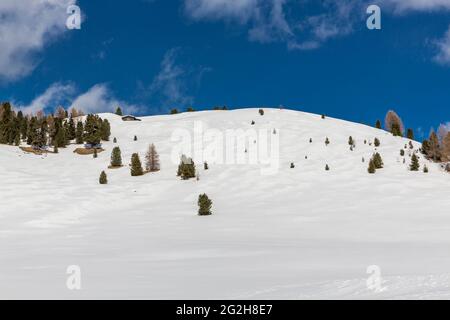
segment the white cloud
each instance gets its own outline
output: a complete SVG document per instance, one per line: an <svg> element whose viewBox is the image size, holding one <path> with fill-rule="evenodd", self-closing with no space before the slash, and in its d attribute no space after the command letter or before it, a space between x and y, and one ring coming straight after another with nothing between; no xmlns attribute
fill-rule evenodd
<svg viewBox="0 0 450 320"><path fill-rule="evenodd" d="M88 90L82 94L76 95L77 90L72 83L65 84L61 83L54 83L47 88L44 92L36 97L28 105L13 103L16 105L16 109L21 110L26 114L34 114L41 110L52 111L61 105L70 108L74 107L87 113L114 112L118 105L126 112L131 113L138 112L142 109L140 106L129 104L116 98L106 84L97 84L93 86Z"/></svg>
<svg viewBox="0 0 450 320"><path fill-rule="evenodd" d="M382 0L378 1L381 5L386 5L394 8L394 11L398 13L408 11L432 11L444 9L449 10L450 8L450 0Z"/></svg>
<svg viewBox="0 0 450 320"><path fill-rule="evenodd" d="M66 29L65 23L68 16L66 12L68 5L76 3L76 0L0 0L0 80L5 81L11 81L19 79L29 74L37 66L38 62L36 54L43 50L44 47L63 33Z"/></svg>
<svg viewBox="0 0 450 320"><path fill-rule="evenodd" d="M138 111L139 107L135 105L131 105L117 99L110 90L106 84L97 84L92 87L86 92L80 95L74 99L70 107L72 108L80 109L87 113L114 112L118 105L126 112L129 113L133 113Z"/></svg>
<svg viewBox="0 0 450 320"><path fill-rule="evenodd" d="M39 111L49 108L53 108L59 105L65 104L63 103L68 101L67 100L75 91L74 85L70 84L54 83L40 95L33 99L29 105L19 105L17 108L21 110L26 114L34 114Z"/></svg>
<svg viewBox="0 0 450 320"><path fill-rule="evenodd" d="M435 61L441 64L448 65L450 65L450 26L443 38L440 39L435 41L434 43L438 51L434 58Z"/></svg>

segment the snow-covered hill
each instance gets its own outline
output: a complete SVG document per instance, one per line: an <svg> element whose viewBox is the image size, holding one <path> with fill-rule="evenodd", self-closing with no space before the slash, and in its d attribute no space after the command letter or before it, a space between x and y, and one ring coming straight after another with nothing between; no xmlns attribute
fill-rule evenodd
<svg viewBox="0 0 450 320"><path fill-rule="evenodd" d="M364 125L290 110L266 109L262 117L257 108L232 111L208 111L142 118L141 122L125 122L114 114L100 114L111 122L111 140L97 158L74 154L72 145L56 154L40 156L25 153L16 147L0 145L0 298L151 298L155 299L270 298L450 298L450 177L436 165L420 158L421 165L427 164L430 173L408 171L411 150L407 147L404 164L399 151L410 141ZM172 159L180 143L174 139L180 132L191 132L194 140L194 127L200 125L209 133L225 134L226 130L247 129L263 132L280 148L275 148L276 170L269 175L263 170L268 164L217 164L207 157L209 171L196 161L201 180L182 181L176 176L177 162ZM113 145L120 146L124 163L128 164L132 153L139 152L142 160L149 143L154 143L161 157L161 172L131 178L128 166L118 169L107 169ZM372 265L379 265L384 291L377 293L366 288L367 268ZM66 268L74 264L81 268L82 290L68 290ZM213 216L197 217L197 197L206 192L213 202ZM368 160L376 149L381 155L386 166L372 175L367 173ZM107 172L109 185L100 185L97 180L102 169ZM356 146L351 152L348 137L353 136ZM378 149L372 144L375 136L382 142ZM330 142L327 147L324 142L327 136ZM204 149L211 145L204 141Z"/></svg>

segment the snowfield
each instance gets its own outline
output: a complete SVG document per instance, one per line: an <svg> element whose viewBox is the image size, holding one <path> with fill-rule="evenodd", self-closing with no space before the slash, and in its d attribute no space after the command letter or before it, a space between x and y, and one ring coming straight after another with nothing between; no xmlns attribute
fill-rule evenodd
<svg viewBox="0 0 450 320"><path fill-rule="evenodd" d="M0 298L79 299L325 299L450 299L450 175L420 156L421 167L426 162L430 173L408 171L410 148L406 149L405 165L399 151L410 141L365 125L289 110L265 109L265 116L259 116L257 108L231 111L210 111L146 117L140 122L124 122L114 114L100 114L111 122L111 141L104 144L105 151L96 158L74 154L75 145L59 150L59 154L37 155L25 153L16 147L0 145ZM262 174L260 164L218 164L208 161L209 170L205 171L201 163L197 163L200 180L183 181L176 177L177 163L171 160L173 151L180 142L171 138L178 128L194 131L194 123L199 121L207 128L213 128L223 132L228 129L266 129L271 135L274 128L279 140L279 170L273 174ZM154 143L161 159L161 171L132 178L128 166L132 152L139 152L142 161L149 143ZM363 140L372 142L377 136L382 144L377 148L386 166L372 175L367 174L368 161L376 148ZM66 269L71 264L81 267L81 290L68 290ZM213 216L197 217L197 197L206 192L213 202ZM117 138L125 167L118 169L108 169L113 137ZM366 269L373 265L380 267L382 290L374 291L365 284L371 276ZM98 179L102 169L107 172L109 185L99 185ZM351 152L348 144L349 135L354 138L357 147ZM325 146L326 136L331 144ZM324 171L327 163L331 171ZM421 145L414 141L416 150Z"/></svg>

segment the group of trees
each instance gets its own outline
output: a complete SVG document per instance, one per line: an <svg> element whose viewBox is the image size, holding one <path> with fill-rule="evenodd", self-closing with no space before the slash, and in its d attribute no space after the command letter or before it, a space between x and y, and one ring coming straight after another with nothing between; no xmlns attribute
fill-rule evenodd
<svg viewBox="0 0 450 320"><path fill-rule="evenodd" d="M446 162L450 161L450 133L445 125L441 125L439 128L437 134L433 129L431 132L429 138L424 140L422 143L422 147L421 151L427 158L436 162Z"/></svg>
<svg viewBox="0 0 450 320"><path fill-rule="evenodd" d="M46 115L41 111L33 115L24 115L22 111L15 112L9 102L0 104L0 143L20 146L22 141L37 149L41 149L47 146L53 146L56 150L61 147L64 147L73 140L78 144L86 143L93 144L98 144L101 140L108 141L111 129L108 120L103 120L96 115L88 115L84 124L78 117L85 115L80 111L73 108L69 112L61 107L58 107L54 114Z"/></svg>

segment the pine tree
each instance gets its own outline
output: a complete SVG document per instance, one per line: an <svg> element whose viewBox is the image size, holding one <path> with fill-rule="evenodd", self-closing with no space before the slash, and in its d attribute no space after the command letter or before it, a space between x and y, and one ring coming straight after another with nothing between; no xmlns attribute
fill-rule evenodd
<svg viewBox="0 0 450 320"><path fill-rule="evenodd" d="M180 163L178 167L177 176L180 176L183 180L187 180L196 176L196 172L195 165L192 159L182 155Z"/></svg>
<svg viewBox="0 0 450 320"><path fill-rule="evenodd" d="M76 144L83 144L84 140L83 138L84 128L82 121L78 121L77 123L75 136L76 142Z"/></svg>
<svg viewBox="0 0 450 320"><path fill-rule="evenodd" d="M83 138L85 142L92 146L94 146L100 144L101 138L101 117L100 119L97 115L93 115L91 114L87 116L86 121L84 127L84 133Z"/></svg>
<svg viewBox="0 0 450 320"><path fill-rule="evenodd" d="M400 155L403 156L405 155L405 153L404 149L400 149Z"/></svg>
<svg viewBox="0 0 450 320"><path fill-rule="evenodd" d="M380 145L380 140L377 138L375 138L374 141L374 145L375 147L379 147Z"/></svg>
<svg viewBox="0 0 450 320"><path fill-rule="evenodd" d="M107 176L105 172L106 171L102 171L99 178L99 183L102 184L106 184L108 183L107 178Z"/></svg>
<svg viewBox="0 0 450 320"><path fill-rule="evenodd" d="M111 129L109 121L106 119L102 121L101 126L101 140L108 141L109 141L111 133Z"/></svg>
<svg viewBox="0 0 450 320"><path fill-rule="evenodd" d="M354 141L351 135L348 140L348 144L351 146L355 145L354 144Z"/></svg>
<svg viewBox="0 0 450 320"><path fill-rule="evenodd" d="M444 161L450 161L450 133L447 133L445 137L443 138L442 143L442 157Z"/></svg>
<svg viewBox="0 0 450 320"><path fill-rule="evenodd" d="M377 129L381 129L381 121L379 120L377 120L375 126Z"/></svg>
<svg viewBox="0 0 450 320"><path fill-rule="evenodd" d="M264 110L263 109L259 109L259 113L262 117L264 114Z"/></svg>
<svg viewBox="0 0 450 320"><path fill-rule="evenodd" d="M329 139L327 136L325 140L325 144L327 147L330 143Z"/></svg>
<svg viewBox="0 0 450 320"><path fill-rule="evenodd" d="M311 137L309 140L309 143L312 143L313 142Z"/></svg>
<svg viewBox="0 0 450 320"><path fill-rule="evenodd" d="M97 158L98 156L97 148L94 148L93 157L93 158Z"/></svg>
<svg viewBox="0 0 450 320"><path fill-rule="evenodd" d="M153 143L149 147L145 157L146 161L145 165L146 169L148 172L152 172L159 171L160 169L159 156Z"/></svg>
<svg viewBox="0 0 450 320"><path fill-rule="evenodd" d="M426 167L426 163L423 168L423 172L426 173L430 172L429 171L427 165Z"/></svg>
<svg viewBox="0 0 450 320"><path fill-rule="evenodd" d="M380 154L378 152L373 155L373 161L376 169L380 169L383 168L384 165Z"/></svg>
<svg viewBox="0 0 450 320"><path fill-rule="evenodd" d="M137 136L135 135L133 140L136 141L138 140Z"/></svg>
<svg viewBox="0 0 450 320"><path fill-rule="evenodd" d="M293 163L291 163L290 166L291 169L295 168L295 164Z"/></svg>
<svg viewBox="0 0 450 320"><path fill-rule="evenodd" d="M210 200L206 194L201 194L200 196L199 194L198 203L199 208L198 211L198 215L203 216L210 215L212 214L211 209L212 205L212 201Z"/></svg>
<svg viewBox="0 0 450 320"><path fill-rule="evenodd" d="M414 134L413 129L409 128L407 130L407 138L411 140L414 140Z"/></svg>
<svg viewBox="0 0 450 320"><path fill-rule="evenodd" d="M134 153L132 154L131 163L131 176L139 176L144 175L142 166L138 153Z"/></svg>
<svg viewBox="0 0 450 320"><path fill-rule="evenodd" d="M206 162L204 162L204 170L208 170L209 168L208 163Z"/></svg>
<svg viewBox="0 0 450 320"><path fill-rule="evenodd" d="M117 138L115 137L114 136L113 143L117 143Z"/></svg>
<svg viewBox="0 0 450 320"><path fill-rule="evenodd" d="M369 162L368 171L368 173L373 174L376 172L376 168L374 162L374 161L372 158Z"/></svg>
<svg viewBox="0 0 450 320"><path fill-rule="evenodd" d="M433 131L432 131L428 140L428 146L427 155L434 161L440 161L441 159L441 150L438 138L435 132Z"/></svg>
<svg viewBox="0 0 450 320"><path fill-rule="evenodd" d="M170 110L170 114L177 114L180 112L175 108Z"/></svg>
<svg viewBox="0 0 450 320"><path fill-rule="evenodd" d="M321 116L321 119L325 119L326 117L323 113Z"/></svg>
<svg viewBox="0 0 450 320"><path fill-rule="evenodd" d="M119 116L123 116L123 113L121 108L120 107L119 105L116 110L115 114Z"/></svg>
<svg viewBox="0 0 450 320"><path fill-rule="evenodd" d="M411 158L410 171L418 171L420 167L419 161L418 158L415 153L414 153Z"/></svg>
<svg viewBox="0 0 450 320"><path fill-rule="evenodd" d="M195 112L195 109L191 106L187 108L187 112Z"/></svg>
<svg viewBox="0 0 450 320"><path fill-rule="evenodd" d="M329 169L331 168L327 165L329 164L326 164L325 169L327 171L331 170Z"/></svg>
<svg viewBox="0 0 450 320"><path fill-rule="evenodd" d="M111 159L110 163L111 167L120 167L122 166L122 162L121 151L119 147L114 147L111 154Z"/></svg>

